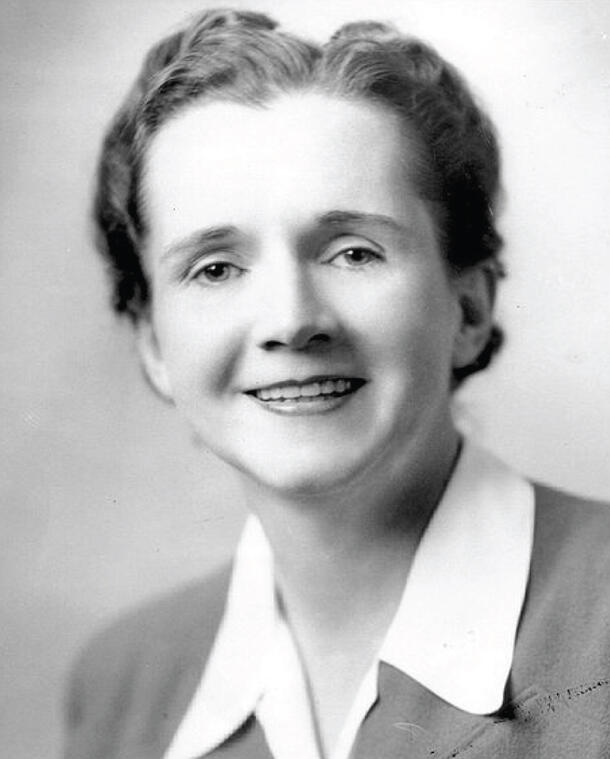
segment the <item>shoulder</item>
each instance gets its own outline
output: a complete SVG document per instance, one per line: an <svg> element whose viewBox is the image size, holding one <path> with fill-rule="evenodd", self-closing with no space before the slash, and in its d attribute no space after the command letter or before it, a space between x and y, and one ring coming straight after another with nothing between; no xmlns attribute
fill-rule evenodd
<svg viewBox="0 0 610 759"><path fill-rule="evenodd" d="M583 498L544 486L535 485L536 514L528 596L538 610L555 616L567 630L571 625L581 630L584 620L593 627L599 626L598 634L609 632L610 610L610 504Z"/></svg>
<svg viewBox="0 0 610 759"><path fill-rule="evenodd" d="M548 562L553 563L560 561L570 563L577 561L590 564L599 563L607 563L610 556L610 504L603 502L584 498L540 484L534 484L536 510L534 543L535 557L538 554Z"/></svg>
<svg viewBox="0 0 610 759"><path fill-rule="evenodd" d="M200 647L207 637L213 637L223 611L230 573L229 567L224 567L212 575L146 601L125 613L98 632L85 647L79 659L83 663L95 664L96 660L101 659L105 662L134 655L141 657L147 649L152 649L157 655L165 649L178 650L194 645Z"/></svg>
<svg viewBox="0 0 610 759"><path fill-rule="evenodd" d="M83 649L72 669L66 706L68 738L68 757L87 757L90 746L96 746L100 756L115 756L114 744L126 725L134 736L138 732L162 743L188 702L198 682L222 616L230 575L229 565L207 578L146 602L131 610L96 634Z"/></svg>
<svg viewBox="0 0 610 759"><path fill-rule="evenodd" d="M530 575L516 643L512 675L517 691L534 684L546 691L560 692L578 685L605 682L609 676L610 628L610 505L574 495L541 485L534 485L536 512ZM607 689L603 689L604 710L608 705Z"/></svg>

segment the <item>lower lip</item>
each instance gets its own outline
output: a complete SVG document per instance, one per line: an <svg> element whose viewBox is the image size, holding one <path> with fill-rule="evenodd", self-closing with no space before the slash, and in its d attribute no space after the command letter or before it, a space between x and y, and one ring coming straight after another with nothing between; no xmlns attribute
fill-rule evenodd
<svg viewBox="0 0 610 759"><path fill-rule="evenodd" d="M332 396L298 397L300 398L281 400L270 400L264 401L253 395L249 395L259 406L272 413L281 415L298 416L306 416L327 413L340 408L346 404L361 388L352 392L341 396Z"/></svg>

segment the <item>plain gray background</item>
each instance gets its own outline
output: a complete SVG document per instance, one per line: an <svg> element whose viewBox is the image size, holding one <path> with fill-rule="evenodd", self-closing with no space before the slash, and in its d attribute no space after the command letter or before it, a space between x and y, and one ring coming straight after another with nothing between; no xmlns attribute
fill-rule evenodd
<svg viewBox="0 0 610 759"><path fill-rule="evenodd" d="M227 470L199 448L173 412L154 398L140 378L127 325L118 325L108 310L103 274L89 241L88 212L93 170L101 133L150 44L191 12L216 3L151 0L5 0L0 50L3 78L1 146L0 455L0 575L2 606L0 625L0 743L3 755L16 759L59 756L62 689L67 667L84 639L103 621L140 599L204 572L229 554L242 518L239 497ZM610 213L610 49L610 7L605 0L388 0L343 2L256 0L232 5L264 9L298 31L323 39L343 21L367 17L385 18L433 43L467 75L499 126L505 159L506 206L502 224L510 277L504 285L498 308L509 339L501 358L488 374L472 381L457 400L457 413L465 427L528 475L589 495L607 497L610 492Z"/></svg>

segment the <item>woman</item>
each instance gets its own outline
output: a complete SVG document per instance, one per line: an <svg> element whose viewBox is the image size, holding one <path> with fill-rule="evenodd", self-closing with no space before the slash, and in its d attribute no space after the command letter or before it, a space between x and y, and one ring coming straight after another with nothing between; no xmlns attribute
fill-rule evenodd
<svg viewBox="0 0 610 759"><path fill-rule="evenodd" d="M256 13L217 11L205 13L155 47L107 136L102 155L96 207L100 246L112 269L116 309L133 320L142 365L154 390L177 407L211 450L235 467L251 512L232 566L212 580L140 610L101 635L79 661L71 693L67 757L304 757L602 757L608 746L609 630L605 552L610 526L603 508L533 485L456 433L450 410L451 392L470 374L486 367L502 341L492 315L501 243L493 221L500 167L493 129L455 70L428 47L376 22L346 25L322 48L276 30L273 21Z"/></svg>

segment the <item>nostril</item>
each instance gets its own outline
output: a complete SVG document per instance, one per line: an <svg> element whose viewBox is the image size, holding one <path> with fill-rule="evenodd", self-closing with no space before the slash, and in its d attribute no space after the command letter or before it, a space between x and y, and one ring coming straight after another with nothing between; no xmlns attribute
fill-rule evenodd
<svg viewBox="0 0 610 759"><path fill-rule="evenodd" d="M304 332L299 332L285 339L270 339L265 341L261 346L266 350L270 351L288 347L289 348L295 350L305 351L310 348L323 344L327 344L331 342L331 337L328 333L322 332L318 332L308 335Z"/></svg>
<svg viewBox="0 0 610 759"><path fill-rule="evenodd" d="M283 346L285 344L278 340L268 340L263 343L263 348L267 350L272 350L277 349Z"/></svg>

